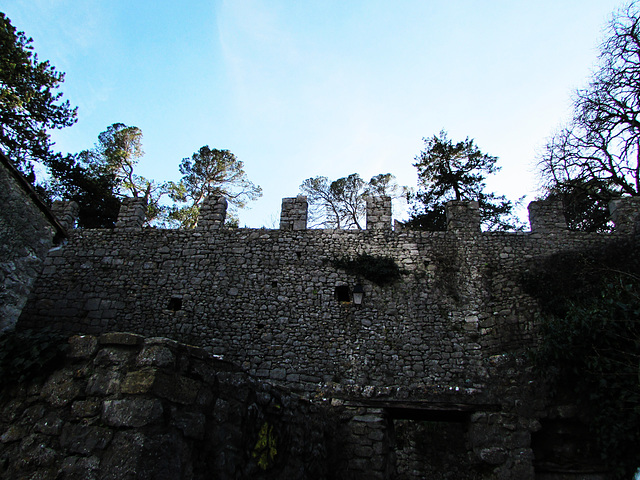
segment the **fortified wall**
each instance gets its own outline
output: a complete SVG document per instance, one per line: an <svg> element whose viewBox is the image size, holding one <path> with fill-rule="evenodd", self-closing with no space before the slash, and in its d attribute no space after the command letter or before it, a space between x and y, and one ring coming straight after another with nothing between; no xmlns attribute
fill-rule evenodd
<svg viewBox="0 0 640 480"><path fill-rule="evenodd" d="M477 203L450 202L447 208L449 230L445 232L392 231L390 203L369 199L367 230L306 230L306 198L284 199L280 229L223 229L225 204L214 198L205 204L204 215L195 231L142 229L144 208L136 198L125 202L115 230L72 230L66 246L50 252L20 320L21 327L48 325L73 334L127 331L149 336L163 336L199 346L239 364L255 377L272 380L299 390L315 390L318 383L385 387L448 386L482 391L487 379L485 363L492 356L521 351L530 345L537 307L535 301L521 290L521 275L538 260L559 251L591 247L632 231L635 219L627 210L635 211L630 201L617 207L617 232L609 235L584 233L566 230L560 205L535 202L530 205L531 232L510 233L481 232ZM362 254L393 259L402 273L397 281L383 287L335 266L340 259L353 259ZM360 304L355 304L352 297L355 286L362 285L365 294Z"/></svg>
<svg viewBox="0 0 640 480"><path fill-rule="evenodd" d="M63 222L76 214L77 205L57 202L54 206L58 217L53 215L38 197L31 186L14 167L8 158L0 152L0 208L3 212L0 216L0 332L14 327L33 284L41 269L43 261L51 247L60 243L67 236Z"/></svg>
<svg viewBox="0 0 640 480"><path fill-rule="evenodd" d="M125 200L115 230L71 230L67 244L50 252L20 318L18 328L50 326L73 335L123 331L151 337L165 337L199 347L237 365L259 382L276 385L351 413L340 429L344 437L338 444L350 455L340 478L395 478L393 472L404 472L398 478L424 478L424 451L413 444L394 446L394 436L407 422L434 421L462 425L462 430L446 430L461 442L462 457L451 457L450 465L463 464L458 479L554 478L535 466L532 436L545 431L544 420L551 415L546 399L522 353L535 344L537 303L521 289L522 275L539 261L557 252L597 246L635 233L640 209L632 198L613 205L616 228L612 234L591 234L567 230L559 203L533 202L529 207L531 231L503 233L481 231L477 203L450 202L447 206L447 232L426 232L392 229L390 199L367 199L367 228L363 231L306 229L307 200L301 196L283 200L280 229L224 229L226 202L219 198L207 198L198 227L192 231L143 229L144 206L138 198ZM340 261L362 258L391 258L400 269L400 278L389 284L379 284L339 267ZM354 295L363 290L362 300Z"/></svg>

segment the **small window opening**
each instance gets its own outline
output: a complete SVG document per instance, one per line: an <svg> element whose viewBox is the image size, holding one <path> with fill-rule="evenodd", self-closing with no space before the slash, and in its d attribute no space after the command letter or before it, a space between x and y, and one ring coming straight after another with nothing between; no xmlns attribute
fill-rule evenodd
<svg viewBox="0 0 640 480"><path fill-rule="evenodd" d="M300 252L296 252L297 258L300 259L301 259L302 253Z"/></svg>
<svg viewBox="0 0 640 480"><path fill-rule="evenodd" d="M335 291L335 296L337 301L342 302L350 302L351 300L351 293L349 287L346 285L339 285L341 286L336 286Z"/></svg>
<svg viewBox="0 0 640 480"><path fill-rule="evenodd" d="M277 281L272 281L271 284L272 288L277 288Z"/></svg>
<svg viewBox="0 0 640 480"><path fill-rule="evenodd" d="M177 311L182 309L182 298L178 297L171 297L169 301L168 306L167 308L172 311Z"/></svg>

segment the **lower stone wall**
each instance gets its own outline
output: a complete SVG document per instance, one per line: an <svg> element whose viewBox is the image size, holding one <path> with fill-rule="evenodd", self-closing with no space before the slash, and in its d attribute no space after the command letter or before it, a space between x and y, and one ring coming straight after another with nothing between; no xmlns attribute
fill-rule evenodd
<svg viewBox="0 0 640 480"><path fill-rule="evenodd" d="M42 263L54 239L54 228L35 202L26 194L21 185L4 164L5 159L0 164L0 332L11 329L15 326L33 284L42 269Z"/></svg>
<svg viewBox="0 0 640 480"><path fill-rule="evenodd" d="M138 335L112 333L99 336L76 336L69 339L70 347L64 365L44 379L13 386L4 385L0 398L0 478L65 479L227 479L248 478L257 479L336 478L327 444L333 434L332 423L322 407L255 381L231 364L210 356L200 349L161 338L144 338Z"/></svg>
<svg viewBox="0 0 640 480"><path fill-rule="evenodd" d="M488 405L482 395L470 404L475 397L468 392L450 391L450 397L434 391L420 402L415 394L400 391L390 397L371 389L357 394L341 385L319 389L310 398L302 398L283 389L255 379L232 363L208 354L205 350L164 338L148 338L129 333L71 336L63 362L38 378L13 384L0 377L0 478L50 480L173 479L374 479L459 478L467 480L534 480L532 432L544 443L555 430L540 425L538 409L522 401L532 395L512 382L515 376L503 378L503 384L512 386L500 391L502 404ZM566 445L554 446L546 459L566 451ZM506 371L495 365L489 372L494 377ZM562 468L544 468L547 475ZM19 372L13 370L8 376L19 378ZM563 476L543 478L584 478Z"/></svg>

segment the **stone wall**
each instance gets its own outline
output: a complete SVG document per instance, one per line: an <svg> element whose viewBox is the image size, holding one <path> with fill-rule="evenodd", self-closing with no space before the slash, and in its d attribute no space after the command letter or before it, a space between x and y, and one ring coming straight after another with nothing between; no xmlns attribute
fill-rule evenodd
<svg viewBox="0 0 640 480"><path fill-rule="evenodd" d="M0 153L0 332L13 328L20 314L32 285L41 270L43 260L57 235L59 240L65 235L64 230L38 198L33 190L15 169L7 158Z"/></svg>
<svg viewBox="0 0 640 480"><path fill-rule="evenodd" d="M13 478L98 480L219 479L306 479L337 478L327 447L334 427L325 409L254 380L230 363L212 357L202 350L162 338L144 338L131 334L112 333L99 336L71 337L67 360L64 365L43 378L12 387L4 385L0 398L0 478Z"/></svg>
<svg viewBox="0 0 640 480"><path fill-rule="evenodd" d="M47 324L71 333L98 333L108 331L130 331L145 335L159 335L199 345L246 368L251 374L293 387L312 389L320 382L382 386L448 385L481 389L487 384L485 361L493 355L520 351L530 344L535 323L536 302L521 291L521 276L537 260L559 251L582 248L611 240L618 235L589 234L558 229L551 232L509 233L479 232L473 203L467 211L463 204L455 204L448 215L454 230L443 232L394 231L381 229L363 231L232 229L198 231L142 229L117 231L99 230L74 231L67 246L50 254L21 320L22 327ZM334 261L363 254L392 258L401 270L401 279L383 287L336 267ZM365 295L361 306L337 297L339 288L350 292L356 284L364 285ZM461 219L473 219L471 229Z"/></svg>
<svg viewBox="0 0 640 480"><path fill-rule="evenodd" d="M200 228L191 231L143 229L138 225L117 230L75 230L66 247L51 251L18 324L20 328L48 325L62 331L95 335L112 331L128 331L147 336L160 336L194 344L235 364L262 382L282 386L309 397L329 400L340 417L336 428L344 442L332 442L342 478L394 478L393 418L464 414L467 448L486 480L534 479L531 434L538 430L546 407L544 393L524 360L527 349L535 345L537 302L523 291L522 278L538 261L558 252L594 247L636 232L638 211L630 201L617 205L616 231L608 235L568 231L556 204L541 201L531 204L531 232L481 232L477 203L452 202L447 209L447 232L393 231L388 227L386 202L371 202L375 219L366 231L306 230L303 198L288 201L279 230ZM361 258L363 254L392 260L400 269L400 280L381 285L336 266L337 260ZM364 301L356 306L350 295L357 284L364 286Z"/></svg>

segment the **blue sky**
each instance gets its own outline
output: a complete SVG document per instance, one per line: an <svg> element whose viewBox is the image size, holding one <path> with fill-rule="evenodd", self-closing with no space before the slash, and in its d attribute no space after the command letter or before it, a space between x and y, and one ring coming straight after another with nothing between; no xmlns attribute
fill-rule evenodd
<svg viewBox="0 0 640 480"><path fill-rule="evenodd" d="M488 182L491 190L514 199L527 194L527 202L534 198L537 185L535 158L547 139L569 116L572 92L586 84L597 60L597 48L610 15L622 3L608 0L422 0L323 0L136 1L132 0L2 0L0 8L17 28L33 38L36 52L67 75L61 91L78 109L78 124L53 134L59 152L76 152L93 146L99 133L116 121L141 128L146 155L139 164L139 174L161 181L179 179L178 163L204 145L232 151L244 163L249 179L263 187L263 197L240 212L240 226L276 226L282 197L295 196L303 180L320 174L334 179L356 172L367 180L378 173L393 173L401 184L416 187L416 173L412 163L423 146L422 139L446 129L453 141L471 137L484 152L497 156L503 171Z"/></svg>

